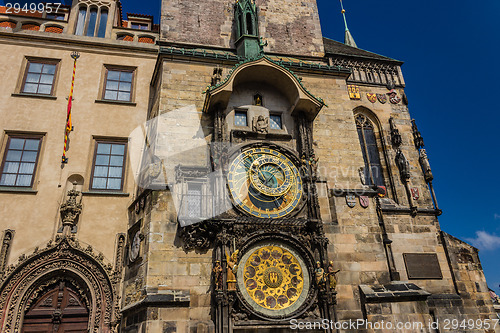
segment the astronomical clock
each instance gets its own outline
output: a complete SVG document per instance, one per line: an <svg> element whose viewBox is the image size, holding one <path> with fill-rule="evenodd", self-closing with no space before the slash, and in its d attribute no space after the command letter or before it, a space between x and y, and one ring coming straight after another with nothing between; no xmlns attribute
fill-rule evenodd
<svg viewBox="0 0 500 333"><path fill-rule="evenodd" d="M274 149L264 147L247 149L238 155L230 164L227 179L229 189L232 200L237 209L244 213L260 218L281 218L289 215L299 206L303 193L302 180L298 169L286 155Z"/></svg>
<svg viewBox="0 0 500 333"><path fill-rule="evenodd" d="M217 224L222 230L218 231L218 245L215 256L214 277L214 295L219 305L214 322L244 328L253 325L278 325L293 318L311 319L333 317L323 303L328 302L327 283L327 273L321 267L323 281L318 286L316 262L325 260L325 240L321 225L317 220L311 219L310 208L314 191L311 184L313 169L310 163L297 152L277 144L266 142L256 142L241 146L229 153L226 162L223 182L233 209L232 215L228 215ZM218 327L216 331L224 331L224 327ZM326 298L320 302L322 293ZM205 230L214 230L213 226ZM222 309L227 303L227 310Z"/></svg>

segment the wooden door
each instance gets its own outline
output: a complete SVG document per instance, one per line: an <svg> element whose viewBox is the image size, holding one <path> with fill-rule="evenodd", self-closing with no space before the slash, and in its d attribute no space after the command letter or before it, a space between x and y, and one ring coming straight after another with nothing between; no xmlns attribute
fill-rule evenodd
<svg viewBox="0 0 500 333"><path fill-rule="evenodd" d="M89 319L89 312L85 304L74 288L67 282L62 281L39 297L24 317L22 332L53 333L86 333Z"/></svg>

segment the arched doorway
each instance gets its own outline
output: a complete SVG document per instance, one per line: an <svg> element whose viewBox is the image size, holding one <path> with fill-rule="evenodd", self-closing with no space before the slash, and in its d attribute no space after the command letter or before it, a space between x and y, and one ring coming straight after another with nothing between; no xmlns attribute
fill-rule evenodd
<svg viewBox="0 0 500 333"><path fill-rule="evenodd" d="M59 281L54 284L48 286L27 311L25 314L22 328L22 332L41 332L54 333L71 332L73 333L88 332L89 312L85 299L78 293L77 288L67 281Z"/></svg>

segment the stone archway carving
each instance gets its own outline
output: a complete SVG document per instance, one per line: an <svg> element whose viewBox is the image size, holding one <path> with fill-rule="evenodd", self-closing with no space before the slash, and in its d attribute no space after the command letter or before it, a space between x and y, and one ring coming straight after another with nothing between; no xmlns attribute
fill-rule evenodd
<svg viewBox="0 0 500 333"><path fill-rule="evenodd" d="M77 285L82 289L78 291L86 299L89 310L89 332L115 332L119 318L116 289L116 281L112 282L112 266L103 264L103 254L95 255L91 247L83 249L76 240L69 238L59 238L54 242L50 241L45 249L41 250L36 249L34 253L28 256L21 256L18 265L9 267L0 285L0 332L16 332L21 330L25 311L47 284L59 278L64 279L71 278L78 281Z"/></svg>

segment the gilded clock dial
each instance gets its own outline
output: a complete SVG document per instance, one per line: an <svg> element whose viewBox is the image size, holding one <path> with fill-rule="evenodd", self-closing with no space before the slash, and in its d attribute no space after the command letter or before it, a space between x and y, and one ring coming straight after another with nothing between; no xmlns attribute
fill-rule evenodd
<svg viewBox="0 0 500 333"><path fill-rule="evenodd" d="M246 301L257 311L269 317L285 316L292 313L298 309L304 301L307 295L309 288L309 276L303 260L297 252L292 248L282 243L269 242L255 246L251 249L242 257L237 274L239 288Z"/></svg>
<svg viewBox="0 0 500 333"><path fill-rule="evenodd" d="M281 153L273 149L267 148L253 148L245 151L238 155L232 162L229 168L228 179L228 185L233 201L237 207L251 215L262 218L277 218L285 216L292 212L299 204L302 194L302 182L298 170L288 157Z"/></svg>

